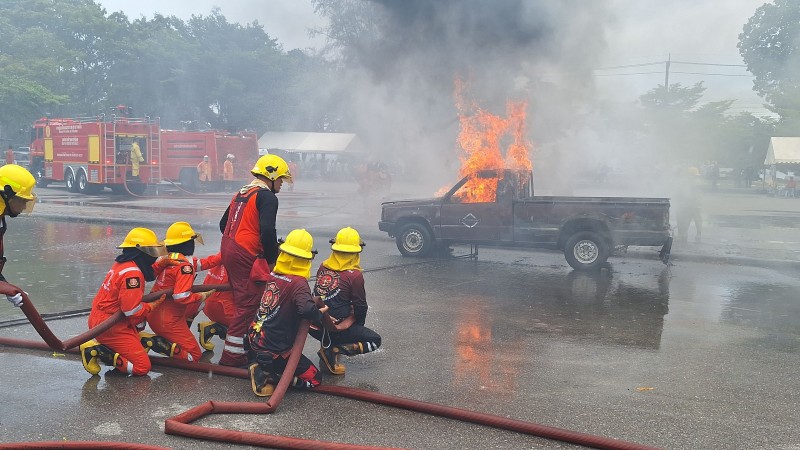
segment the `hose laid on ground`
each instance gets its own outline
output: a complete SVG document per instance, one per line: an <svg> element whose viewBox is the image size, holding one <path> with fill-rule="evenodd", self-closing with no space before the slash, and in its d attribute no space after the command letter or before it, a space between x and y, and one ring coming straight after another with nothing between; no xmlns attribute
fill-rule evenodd
<svg viewBox="0 0 800 450"><path fill-rule="evenodd" d="M308 322L304 320L293 345L291 356L275 391L267 404L244 402L231 403L209 402L166 420L164 432L189 437L273 447L311 449L324 448L351 449L364 447L320 441L203 427L188 423L206 415L214 413L272 413L280 403L291 379L301 354L308 330ZM395 407L521 433L595 448L615 450L649 450L653 448L634 443L557 428L513 419L368 391L338 386L319 386L309 391L370 402L382 405ZM246 379L251 377L246 369L222 366L215 364L158 357L150 357L154 365L173 367ZM43 338L48 334L59 343L64 351L70 348L58 341L38 314L29 298L23 292L25 313L35 315L31 322L36 327L37 323L45 332L37 328ZM47 350L53 348L49 343L45 343L0 337L0 345ZM149 295L160 295L158 291ZM75 341L77 337L66 342Z"/></svg>
<svg viewBox="0 0 800 450"><path fill-rule="evenodd" d="M95 449L134 450L171 450L167 447L155 446L143 444L135 444L124 442L102 441L49 441L47 442L21 442L4 444L0 443L0 449Z"/></svg>

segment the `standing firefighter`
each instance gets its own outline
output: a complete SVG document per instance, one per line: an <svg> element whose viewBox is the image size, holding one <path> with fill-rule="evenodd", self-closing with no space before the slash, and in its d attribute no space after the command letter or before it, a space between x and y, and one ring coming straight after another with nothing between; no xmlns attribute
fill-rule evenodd
<svg viewBox="0 0 800 450"><path fill-rule="evenodd" d="M271 268L278 257L276 222L278 199L276 195L280 190L284 180L291 181L291 174L285 161L276 155L266 155L259 158L251 171L255 179L240 189L235 195L220 221L220 228L223 234L221 245L222 262L226 267L232 288L235 314L227 332L223 354L219 364L230 366L245 366L247 362L247 354L243 345L245 333L258 307L264 285L259 286L252 280L250 275L258 256L262 256ZM262 267L259 263L254 267Z"/></svg>
<svg viewBox="0 0 800 450"><path fill-rule="evenodd" d="M233 188L234 172L234 168L233 164L235 157L233 154L227 154L226 158L223 165L223 172L224 188L227 190Z"/></svg>
<svg viewBox="0 0 800 450"><path fill-rule="evenodd" d="M140 163L145 161L144 160L138 141L134 139L130 150L131 174L134 177L138 177L140 170Z"/></svg>
<svg viewBox="0 0 800 450"><path fill-rule="evenodd" d="M286 366L302 319L306 319L312 322L322 322L327 308L318 309L307 282L310 275L312 261L315 254L313 250L313 237L304 229L296 229L288 234L284 243L280 244L280 252L273 270L266 278L259 306L248 332L249 354L251 385L255 394L259 396L271 396L275 386ZM320 384L320 376L317 367L305 356L301 355L291 386L303 388L312 388Z"/></svg>
<svg viewBox="0 0 800 450"><path fill-rule="evenodd" d="M320 297L325 306L329 307L328 312L336 325L336 331L329 332L319 323L315 323L310 334L321 342L321 347L318 353L320 360L320 366L326 368L330 374L341 375L345 373L345 366L338 361L341 355L352 356L372 352L381 346L381 336L372 330L364 326L368 308L362 271L360 264L360 253L364 245L357 231L349 226L340 230L330 242L332 251L330 257L322 263L317 273L314 294Z"/></svg>
<svg viewBox="0 0 800 450"><path fill-rule="evenodd" d="M0 294L5 294L10 302L16 307L20 307L23 302L21 289L8 283L2 273L3 267L6 261L3 250L3 238L7 228L6 217L16 217L23 212L29 213L33 210L37 198L33 191L35 179L29 171L19 165L7 164L0 168L0 197L2 197L2 204L0 204Z"/></svg>
<svg viewBox="0 0 800 450"><path fill-rule="evenodd" d="M198 178L200 185L201 191L208 191L208 184L211 180L211 170L209 158L206 154L201 162L197 165Z"/></svg>
<svg viewBox="0 0 800 450"><path fill-rule="evenodd" d="M199 361L202 351L187 323L187 316L196 314L200 310L205 299L212 294L213 290L202 293L193 293L192 288L195 277L195 267L190 257L194 254L195 242L203 244L202 235L194 231L188 222L175 222L168 228L164 242L172 260L179 262L162 271L158 276L152 288L152 292L167 289L173 289L173 295L152 311L148 317L148 323L156 334L179 346L183 351L170 356L191 361ZM219 264L219 257L215 255L204 260L201 264L204 269ZM146 337L153 336L143 332L139 336Z"/></svg>
<svg viewBox="0 0 800 450"><path fill-rule="evenodd" d="M165 347L160 340L147 340L140 338L137 326L145 320L149 313L164 301L165 295L150 303L142 303L146 281L154 281L159 266L156 262L158 257L166 254L164 243L158 240L156 235L152 230L145 228L133 228L117 248L122 249L108 273L94 298L88 321L89 329L93 328L120 310L126 317L92 340L80 345L80 351L84 367L91 375L98 375L101 369L97 359L124 373L141 376L148 373L151 367L151 363L144 345L155 346L157 351L169 354L179 350L171 346Z"/></svg>

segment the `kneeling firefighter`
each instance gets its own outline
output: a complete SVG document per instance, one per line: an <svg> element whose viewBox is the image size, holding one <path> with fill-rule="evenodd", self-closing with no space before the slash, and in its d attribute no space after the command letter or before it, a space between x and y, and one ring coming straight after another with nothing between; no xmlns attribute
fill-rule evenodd
<svg viewBox="0 0 800 450"><path fill-rule="evenodd" d="M365 244L361 240L358 231L350 227L340 229L334 239L330 240L332 252L329 258L322 263L317 272L314 295L319 296L324 305L329 307L328 311L335 325L335 330L330 332L320 323L313 324L309 333L322 343L319 351L320 367L324 367L330 374L341 375L345 373L345 367L339 360L341 355L352 356L372 352L381 346L381 335L364 326L368 308L363 275L360 265L360 254Z"/></svg>
<svg viewBox="0 0 800 450"><path fill-rule="evenodd" d="M200 311L205 300L214 290L193 294L192 289L195 277L195 265L191 257L195 250L195 242L203 244L202 235L194 231L188 222L175 222L167 230L164 242L169 253L169 259L178 262L164 269L158 276L150 292L168 289L172 289L174 294L150 313L148 322L152 330L159 336L179 346L183 351L176 353L171 352L167 356L194 361L199 361L202 354L202 350L190 329L190 319ZM216 255L202 260L201 267L208 268L220 262L220 257ZM152 334L142 332L142 337L153 337Z"/></svg>
<svg viewBox="0 0 800 450"><path fill-rule="evenodd" d="M163 242L159 241L152 230L145 228L133 228L117 248L122 249L108 273L93 300L92 307L88 320L90 330L120 310L126 317L95 338L79 346L84 368L93 375L98 375L101 369L98 360L125 373L135 375L146 375L152 366L144 346L151 342L140 339L137 326L146 320L147 315L165 300L165 294L152 303L142 303L146 282L155 280L157 270L161 270L170 264L168 258L157 259L167 253ZM176 348L170 344L168 349L163 342L164 352L176 352ZM158 346L158 342L150 344Z"/></svg>
<svg viewBox="0 0 800 450"><path fill-rule="evenodd" d="M308 283L313 258L316 252L312 250L313 246L313 237L304 229L295 229L288 234L285 241L279 247L280 252L272 272L255 281L263 284L264 288L256 315L249 328L246 338L249 345L248 355L252 389L257 396L267 396L271 395L287 364L295 337L299 330L301 319L306 319L312 322L331 323L330 316L325 320L327 308L318 309L317 304L311 293ZM312 388L320 384L320 375L316 366L306 356L301 355L291 386L305 388Z"/></svg>

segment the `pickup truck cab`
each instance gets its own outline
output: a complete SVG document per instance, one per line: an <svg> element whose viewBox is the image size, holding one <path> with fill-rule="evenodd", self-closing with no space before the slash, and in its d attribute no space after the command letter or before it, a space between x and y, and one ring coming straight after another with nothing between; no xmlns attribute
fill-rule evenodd
<svg viewBox="0 0 800 450"><path fill-rule="evenodd" d="M672 242L669 221L669 198L591 197L534 196L532 172L523 170L484 170L466 176L441 197L431 199L383 202L379 229L395 238L398 250L405 256L425 256L437 247L457 243L492 246L544 248L562 250L569 265L578 270L592 270L601 268L613 250L630 246L661 246L660 259L667 264Z"/></svg>

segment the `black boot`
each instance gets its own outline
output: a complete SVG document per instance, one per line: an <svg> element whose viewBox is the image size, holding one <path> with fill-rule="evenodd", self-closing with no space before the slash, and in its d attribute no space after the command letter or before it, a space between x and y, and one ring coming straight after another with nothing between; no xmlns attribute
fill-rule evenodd
<svg viewBox="0 0 800 450"><path fill-rule="evenodd" d="M256 396L264 397L272 395L278 378L273 374L273 362L272 355L265 353L261 353L256 356L256 361L249 365L249 370L252 389Z"/></svg>
<svg viewBox="0 0 800 450"><path fill-rule="evenodd" d="M152 350L158 353L169 357L173 357L181 353L181 349L180 345L171 342L165 338L151 333L141 332L139 334L142 345L146 350Z"/></svg>

